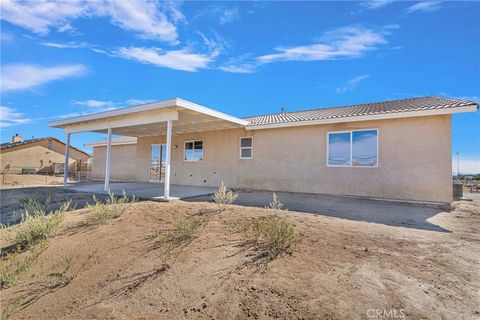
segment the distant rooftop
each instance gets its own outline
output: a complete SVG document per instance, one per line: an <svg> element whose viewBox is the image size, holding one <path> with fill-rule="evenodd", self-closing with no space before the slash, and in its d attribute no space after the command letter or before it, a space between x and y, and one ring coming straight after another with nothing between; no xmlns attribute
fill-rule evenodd
<svg viewBox="0 0 480 320"><path fill-rule="evenodd" d="M0 144L0 150L3 150L23 145L25 145L46 140L54 140L64 145L65 145L65 143L58 139L53 137L45 137L41 138L34 138L30 139L4 143ZM90 156L88 153L72 146L70 146L71 148L76 150L86 155ZM19 137L18 134L17 137Z"/></svg>

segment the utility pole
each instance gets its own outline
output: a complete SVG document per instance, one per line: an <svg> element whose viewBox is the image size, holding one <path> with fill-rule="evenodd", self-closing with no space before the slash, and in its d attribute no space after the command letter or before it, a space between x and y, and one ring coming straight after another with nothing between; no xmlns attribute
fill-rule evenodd
<svg viewBox="0 0 480 320"><path fill-rule="evenodd" d="M456 152L457 160L457 179L459 179L460 172L459 169L459 152Z"/></svg>

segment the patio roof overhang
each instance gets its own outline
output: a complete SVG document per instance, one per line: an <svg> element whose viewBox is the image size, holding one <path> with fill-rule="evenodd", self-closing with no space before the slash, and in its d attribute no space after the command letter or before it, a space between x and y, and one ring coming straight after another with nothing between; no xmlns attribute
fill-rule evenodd
<svg viewBox="0 0 480 320"><path fill-rule="evenodd" d="M175 98L156 102L98 113L49 122L49 127L62 128L68 133L87 132L107 133L109 128L114 131L114 134L135 137L155 135L165 135L167 131L167 121L172 120L172 134L222 129L235 128L241 128L247 125L248 121L231 116L197 104L179 98Z"/></svg>

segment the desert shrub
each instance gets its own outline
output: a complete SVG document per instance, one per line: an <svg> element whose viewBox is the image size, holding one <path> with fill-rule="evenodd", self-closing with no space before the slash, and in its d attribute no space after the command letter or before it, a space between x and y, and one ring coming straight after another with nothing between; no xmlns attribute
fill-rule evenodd
<svg viewBox="0 0 480 320"><path fill-rule="evenodd" d="M297 236L291 223L278 216L273 216L266 218L257 218L250 222L246 229L248 235L252 236L258 248L264 252L271 260L283 253L291 253L291 252L298 240Z"/></svg>
<svg viewBox="0 0 480 320"><path fill-rule="evenodd" d="M214 202L220 205L226 205L231 204L235 201L238 196L237 194L230 190L228 190L223 181L222 182L218 190L213 194L212 199Z"/></svg>
<svg viewBox="0 0 480 320"><path fill-rule="evenodd" d="M49 237L58 227L63 220L65 212L70 211L71 201L69 201L62 204L60 208L47 214L44 210L37 210L30 214L28 212L22 216L22 222L15 231L15 233L12 240L22 249L35 245Z"/></svg>
<svg viewBox="0 0 480 320"><path fill-rule="evenodd" d="M182 243L187 242L195 238L196 233L201 226L205 223L204 219L188 217L186 218L181 218L174 221L172 225L172 228L165 233L160 234L160 242L163 243L181 244Z"/></svg>
<svg viewBox="0 0 480 320"><path fill-rule="evenodd" d="M23 196L19 199L19 203L21 207L25 210L27 214L31 214L36 212L39 211L47 211L48 206L51 204L52 200L52 196L50 193L49 195L43 194L35 194L32 196Z"/></svg>
<svg viewBox="0 0 480 320"><path fill-rule="evenodd" d="M34 247L32 250L22 253L20 249L18 248L14 251L4 255L0 261L0 287L4 288L14 284L18 281L18 277L22 274L28 271L30 268L36 261L40 255L46 248L46 243L44 243Z"/></svg>
<svg viewBox="0 0 480 320"><path fill-rule="evenodd" d="M272 196L272 200L265 208L269 209L280 210L284 210L284 205L283 203L279 201L277 194L274 192Z"/></svg>
<svg viewBox="0 0 480 320"><path fill-rule="evenodd" d="M94 195L93 198L94 204L87 204L86 207L89 212L87 219L88 224L94 225L105 224L110 220L118 217L122 215L125 210L133 203L135 203L137 200L133 195L130 199L126 194L124 190L121 197L117 197L111 192L105 202L103 202Z"/></svg>

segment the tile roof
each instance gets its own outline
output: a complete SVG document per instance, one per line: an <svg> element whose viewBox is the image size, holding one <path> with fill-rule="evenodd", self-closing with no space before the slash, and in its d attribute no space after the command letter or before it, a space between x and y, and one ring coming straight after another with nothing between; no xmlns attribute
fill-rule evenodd
<svg viewBox="0 0 480 320"><path fill-rule="evenodd" d="M36 138L24 140L17 142L11 142L1 143L0 145L0 149L2 150L22 145L24 145L49 139L54 140L64 145L65 145L65 143L58 139L53 137L45 137L41 138ZM88 156L90 156L88 153L72 146L69 147L73 149L74 149Z"/></svg>
<svg viewBox="0 0 480 320"><path fill-rule="evenodd" d="M478 105L476 102L465 100L429 96L429 97L412 98L371 103L328 108L316 109L255 116L242 118L250 122L248 126L252 127L257 126L275 124L282 124L295 122L330 119L364 116L386 114L406 112L446 109L468 106Z"/></svg>

